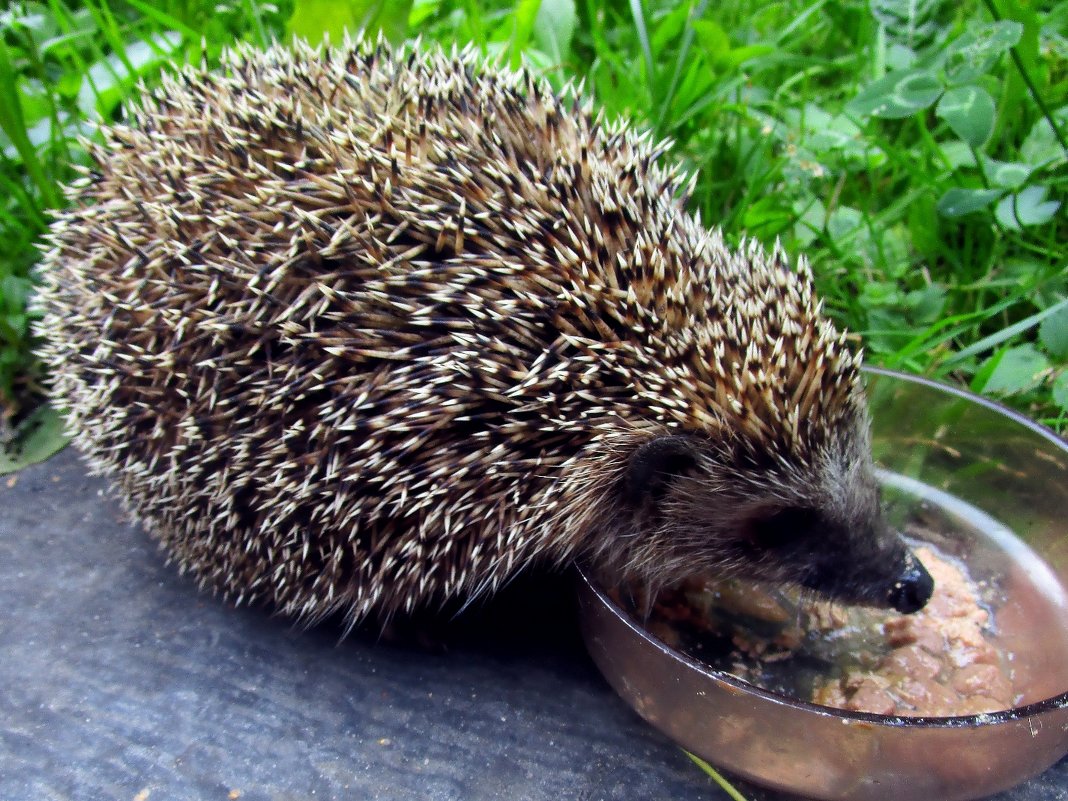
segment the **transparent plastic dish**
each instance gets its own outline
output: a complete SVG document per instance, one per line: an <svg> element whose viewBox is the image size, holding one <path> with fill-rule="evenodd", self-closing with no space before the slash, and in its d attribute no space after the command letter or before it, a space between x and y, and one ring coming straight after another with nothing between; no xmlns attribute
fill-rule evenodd
<svg viewBox="0 0 1068 801"><path fill-rule="evenodd" d="M952 717L898 717L833 709L764 690L677 653L641 628L583 573L580 577L580 604L584 637L592 657L612 686L640 715L692 753L754 783L811 798L838 801L962 801L996 793L1039 773L1068 753L1068 499L1068 442L1012 411L968 393L913 376L872 369L867 372L874 450L890 518L899 521L934 508L948 524L939 547L964 561L973 577L998 583L1004 600L996 615L1002 641L1012 646L1014 685L1021 698L1015 707L991 713Z"/></svg>

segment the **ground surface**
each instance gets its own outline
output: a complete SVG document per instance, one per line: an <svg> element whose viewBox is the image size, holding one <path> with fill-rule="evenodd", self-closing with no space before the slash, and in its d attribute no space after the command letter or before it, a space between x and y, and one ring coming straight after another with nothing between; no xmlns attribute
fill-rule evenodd
<svg viewBox="0 0 1068 801"><path fill-rule="evenodd" d="M568 602L544 601L528 586L512 598L506 615L494 610L448 635L448 648L429 649L384 643L364 633L339 641L336 627L303 632L258 610L234 610L196 591L190 580L176 575L141 530L130 525L100 479L91 478L69 449L49 462L0 481L0 800L58 799L141 801L368 799L480 800L719 799L727 798L674 746L648 727L618 699L596 673L579 643ZM996 798L1000 801L1065 801L1068 797L1067 759L1038 779ZM785 798L743 788L751 801L781 801ZM557 595L568 596L567 584L556 584Z"/></svg>

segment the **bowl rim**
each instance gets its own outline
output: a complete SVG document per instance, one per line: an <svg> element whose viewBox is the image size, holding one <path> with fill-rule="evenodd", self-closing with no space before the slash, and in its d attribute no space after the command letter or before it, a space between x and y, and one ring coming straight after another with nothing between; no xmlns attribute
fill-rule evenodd
<svg viewBox="0 0 1068 801"><path fill-rule="evenodd" d="M613 601L593 579L584 565L578 564L577 570L580 581L612 615L621 621L647 645L708 679L726 684L737 690L798 711L888 728L924 727L931 728L974 728L1004 724L1028 719L1060 709L1068 708L1068 691L1033 703L988 713L954 716L914 716L886 715L842 709L814 703L762 688L722 671L716 670L689 655L671 648L639 625ZM1007 417L1045 439L1068 456L1068 442L1050 429L1001 404L960 388L924 377L885 368L864 366L862 372L901 380L961 398Z"/></svg>
<svg viewBox="0 0 1068 801"><path fill-rule="evenodd" d="M1040 436L1068 454L1068 439L1059 435L1054 431L1002 403L954 385L922 376L882 367L863 365L860 370L865 374L879 375L909 382L964 399L1009 418Z"/></svg>

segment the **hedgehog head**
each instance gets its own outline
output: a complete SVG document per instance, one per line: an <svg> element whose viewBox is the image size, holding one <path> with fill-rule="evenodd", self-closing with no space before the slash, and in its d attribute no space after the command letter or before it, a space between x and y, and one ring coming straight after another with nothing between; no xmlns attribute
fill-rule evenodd
<svg viewBox="0 0 1068 801"><path fill-rule="evenodd" d="M650 588L701 572L798 584L828 598L910 612L923 608L933 589L932 579L899 535L884 519L870 451L869 426L858 355L847 350L845 336L820 314L806 263L793 271L778 247L770 256L752 242L730 252L715 232L690 238L688 267L676 272L686 291L670 294L659 284L634 304L645 311L634 315L640 341L653 344L658 365L652 380L639 345L630 361L615 347L610 359L638 391L630 406L644 411L604 438L604 460L598 469L615 477L606 524L615 534L598 540L597 555L621 575L638 575Z"/></svg>
<svg viewBox="0 0 1068 801"><path fill-rule="evenodd" d="M880 512L879 491L868 456L858 445L867 439L860 419L855 428L822 447L810 462L766 461L764 457L756 459L739 439L729 443L698 433L666 433L649 438L631 451L620 486L626 534L614 541L624 566L641 565L639 571L651 586L679 577L708 572L776 582L796 583L823 596L852 603L889 607L904 613L918 611L930 597L933 581L895 530L889 527Z"/></svg>

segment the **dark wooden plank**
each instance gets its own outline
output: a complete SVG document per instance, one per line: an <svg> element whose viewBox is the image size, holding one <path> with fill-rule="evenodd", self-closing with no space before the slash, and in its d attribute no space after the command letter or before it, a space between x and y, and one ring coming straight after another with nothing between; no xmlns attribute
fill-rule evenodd
<svg viewBox="0 0 1068 801"><path fill-rule="evenodd" d="M440 644L430 648L381 642L374 633L359 632L341 641L336 625L303 631L261 610L232 609L196 590L191 580L169 567L144 532L130 524L100 479L90 478L71 450L0 483L0 796L9 801L48 799L190 799L334 799L722 799L726 798L676 747L652 730L611 693L590 664L577 637L566 580L533 579L517 585L499 602L446 631ZM1068 800L1068 761L998 799L1002 801ZM753 801L784 798L746 788Z"/></svg>

